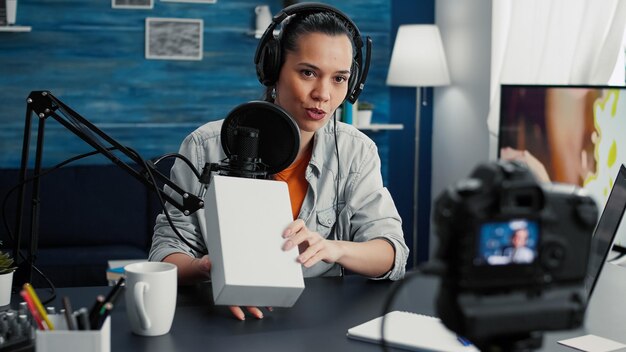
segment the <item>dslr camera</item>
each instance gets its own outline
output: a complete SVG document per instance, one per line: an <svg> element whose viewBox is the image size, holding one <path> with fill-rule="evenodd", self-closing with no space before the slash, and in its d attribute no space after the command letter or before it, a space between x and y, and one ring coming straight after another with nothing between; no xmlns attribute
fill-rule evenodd
<svg viewBox="0 0 626 352"><path fill-rule="evenodd" d="M584 190L574 185L538 183L526 166L517 162L499 161L479 165L469 176L443 192L435 201L434 222L439 244L435 259L445 267L440 273L441 283L436 305L438 314L447 327L470 340L482 350L497 348L509 351L539 348L542 342L542 331L577 328L583 321L587 301L585 279L591 239L598 215L596 203Z"/></svg>

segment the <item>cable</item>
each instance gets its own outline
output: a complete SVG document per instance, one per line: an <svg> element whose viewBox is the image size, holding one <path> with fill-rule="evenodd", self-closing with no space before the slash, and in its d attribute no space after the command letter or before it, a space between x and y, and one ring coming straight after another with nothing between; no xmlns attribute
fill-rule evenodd
<svg viewBox="0 0 626 352"><path fill-rule="evenodd" d="M55 300L57 296L56 293L56 288L55 286L49 278L38 268L34 265L32 265L33 270L34 270L47 282L49 286L48 288L50 291L50 297L44 300L43 299L41 304L46 305Z"/></svg>
<svg viewBox="0 0 626 352"><path fill-rule="evenodd" d="M185 162L192 171L196 176L199 180L201 178L201 174L200 173L191 162L189 159L182 155L178 153L169 153L161 156L154 161L155 166L156 165L162 161L169 158L176 158L180 159Z"/></svg>
<svg viewBox="0 0 626 352"><path fill-rule="evenodd" d="M623 246L618 244L614 244L612 247L612 250L619 253L623 255L626 255L626 247Z"/></svg>
<svg viewBox="0 0 626 352"><path fill-rule="evenodd" d="M336 184L335 207L335 221L331 229L331 234L334 240L339 240L339 237L337 233L337 224L339 221L339 191L340 169L340 165L338 145L337 134L337 123L336 110L333 115L334 121L333 129L335 146L335 150L337 158L337 167ZM343 266L340 266L340 275L343 276L344 272Z"/></svg>
<svg viewBox="0 0 626 352"><path fill-rule="evenodd" d="M6 206L11 195L11 194L21 186L25 184L33 181L59 169L64 166L70 163L99 153L99 151L94 151L86 153L68 159L37 175L24 180L12 187L7 193L3 199L2 206L2 221L8 237L13 242L16 242L8 224L6 216ZM48 284L51 291L51 297L41 302L45 305L56 299L56 288L50 279L38 268L32 262L28 262L31 266ZM18 254L22 260L27 260L26 256L19 250ZM116 150L115 146L107 149L110 150Z"/></svg>
<svg viewBox="0 0 626 352"><path fill-rule="evenodd" d="M334 132L335 150L337 157L337 169L336 190L336 195L335 199L336 205L336 223L339 219L339 193L340 171L340 162L338 146L337 127L336 113L335 115Z"/></svg>
<svg viewBox="0 0 626 352"><path fill-rule="evenodd" d="M616 257L609 259L606 261L616 265L620 265L626 261L626 253L622 253L618 252L619 253Z"/></svg>
<svg viewBox="0 0 626 352"><path fill-rule="evenodd" d="M130 151L141 161L149 177L152 182L160 204L167 219L168 223L178 238L190 248L197 252L201 254L208 254L208 251L191 244L187 239L185 239L175 226L167 209L159 188L158 184L157 184L151 169L148 166L146 162L133 148L125 147ZM194 173L198 174L196 169L192 165L192 170L196 170ZM171 157L166 155L166 156L160 159Z"/></svg>
<svg viewBox="0 0 626 352"><path fill-rule="evenodd" d="M39 174L24 180L11 188L4 197L2 205L2 218L4 227L10 240L14 242L15 240L7 221L6 214L6 207L11 194L21 186L51 173L66 165L83 158L98 154L101 151L92 151L68 159L50 168ZM133 149L126 147L141 161L153 184L163 210L170 226L179 238L192 249L200 253L206 254L205 250L193 245L182 236L174 225L169 213L166 208L165 204L151 169L148 166L146 161ZM38 268L33 263L29 263L36 272L47 282L52 293L50 298L46 299L41 303L46 304L56 299L56 288L50 279ZM187 158L177 153L170 153L160 157L155 161L155 165L164 159L174 157L179 158L187 164L195 175L199 177L199 173ZM19 255L22 260L28 260L20 250ZM109 151L118 149L117 147L104 148Z"/></svg>
<svg viewBox="0 0 626 352"><path fill-rule="evenodd" d="M3 199L2 210L3 210L2 217L4 226L11 241L14 241L13 237L9 228L6 217L6 206L8 199L12 193L16 190L21 186L27 183L31 182L52 172L57 170L62 167L70 163L81 159L90 156L94 155L99 154L99 151L94 151L86 153L70 158L56 165L51 168L46 170L38 175L28 178L12 187L7 193ZM114 150L118 148L112 147L107 150Z"/></svg>
<svg viewBox="0 0 626 352"><path fill-rule="evenodd" d="M380 330L381 338L381 344L383 351L387 352L389 348L385 339L385 325L386 315L389 311L393 304L395 300L397 293L407 282L423 273L423 271L418 267L415 271L407 272L403 280L395 281L392 286L387 296L383 305L382 319L381 324Z"/></svg>

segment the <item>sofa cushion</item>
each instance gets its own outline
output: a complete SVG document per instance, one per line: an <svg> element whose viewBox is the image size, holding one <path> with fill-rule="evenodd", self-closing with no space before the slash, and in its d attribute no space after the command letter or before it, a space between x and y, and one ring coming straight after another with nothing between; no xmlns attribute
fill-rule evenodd
<svg viewBox="0 0 626 352"><path fill-rule="evenodd" d="M106 284L107 261L113 259L147 259L156 216L160 209L156 194L141 182L114 164L67 166L42 177L40 192L40 212L38 246L36 264L52 281L56 287ZM18 183L19 169L0 169L0 197L4 198L8 190ZM14 192L8 202L6 215L10 229L14 232L18 192ZM23 248L28 248L31 210L27 206L22 237ZM159 170L167 176L172 163L168 160L159 165ZM0 234L2 240L7 240L6 230L2 226ZM31 203L30 184L26 196L26 205ZM12 241L6 241L8 247Z"/></svg>
<svg viewBox="0 0 626 352"><path fill-rule="evenodd" d="M96 246L74 246L51 248L41 248L38 252L37 265L52 282L58 287L77 286L101 286L107 284L106 275L109 260L132 259L146 259L146 253L144 249L125 245L100 245ZM35 273L32 281L39 282L40 280Z"/></svg>

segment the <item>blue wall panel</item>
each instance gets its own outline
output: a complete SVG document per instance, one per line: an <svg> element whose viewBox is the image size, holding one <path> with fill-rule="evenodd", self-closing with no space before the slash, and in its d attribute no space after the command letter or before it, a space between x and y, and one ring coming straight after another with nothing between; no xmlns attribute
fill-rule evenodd
<svg viewBox="0 0 626 352"><path fill-rule="evenodd" d="M430 209L432 130L432 88L427 88L427 95L430 101L429 105L420 108L420 124L418 170L419 175L417 189L414 188L415 172L415 146L416 88L406 87L390 87L391 97L391 121L395 123L404 123L405 130L398 132L389 143L389 167L388 186L393 196L403 221L403 228L407 244L411 250L409 261L409 268L428 259L430 228ZM391 9L392 39L394 41L399 26L405 24L426 24L435 22L435 0L393 0ZM414 192L417 192L418 213L414 209ZM414 224L417 224L416 233L414 233Z"/></svg>
<svg viewBox="0 0 626 352"><path fill-rule="evenodd" d="M152 10L112 9L109 1L55 0L41 1L19 0L17 24L32 26L32 33L0 33L0 167L19 167L26 98L32 90L48 90L75 110L113 137L134 148L146 158L177 150L182 139L196 127L207 121L223 118L233 107L244 102L260 98L263 90L256 77L252 59L259 40L249 34L255 23L254 7L261 3L250 0L220 0L215 4L176 3L156 1ZM388 122L389 94L384 82L389 58L390 4L384 0L360 0L351 2L329 1L354 19L364 34L374 38L373 64L362 98L376 104L375 122ZM144 58L145 17L199 18L204 20L204 58L200 61L148 60ZM90 149L51 119L47 124L44 163L48 166ZM377 133L381 155L386 161L386 135ZM271 0L262 2L269 5L274 14L283 6L282 1ZM107 162L100 158L92 158L89 163Z"/></svg>
<svg viewBox="0 0 626 352"><path fill-rule="evenodd" d="M216 4L173 3L156 0L152 10L112 9L108 0L19 0L17 23L33 27L30 33L0 33L0 168L18 167L21 151L26 98L32 90L49 90L75 110L119 141L139 151L142 156L148 158L177 150L182 139L196 127L208 121L222 118L238 104L260 98L263 88L256 79L253 57L258 41L250 34L255 22L254 8L261 4L268 4L274 14L284 5L280 0L218 0ZM327 2L341 9L355 21L364 35L370 35L374 42L370 72L361 100L375 104L373 123L404 123L404 131L368 132L377 144L381 155L383 177L392 194L403 219L403 226L409 246L413 249L413 199L415 121L415 88L389 88L385 83L392 46L398 26L405 23L434 23L434 0L357 0L349 1L331 0ZM202 61L179 61L145 60L144 55L146 17L199 18L204 20L204 51ZM51 120L47 123L44 165L48 166L91 149L86 144ZM430 144L433 111L425 108L422 112L421 159L420 200L429 202ZM420 223L416 260L423 261L427 258L429 204L422 204ZM103 157L92 157L87 163L109 163Z"/></svg>

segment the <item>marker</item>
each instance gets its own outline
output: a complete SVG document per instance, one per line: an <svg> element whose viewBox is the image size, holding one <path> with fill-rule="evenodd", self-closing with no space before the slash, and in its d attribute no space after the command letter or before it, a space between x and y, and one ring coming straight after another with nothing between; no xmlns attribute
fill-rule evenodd
<svg viewBox="0 0 626 352"><path fill-rule="evenodd" d="M64 313L66 320L68 328L68 330L77 330L77 323L75 317L74 317L72 308L71 303L69 297L65 296L66 297L63 297L62 301L64 308Z"/></svg>
<svg viewBox="0 0 626 352"><path fill-rule="evenodd" d="M473 344L468 340L458 335L457 336L457 340L464 346L469 346Z"/></svg>
<svg viewBox="0 0 626 352"><path fill-rule="evenodd" d="M96 301L94 304L90 309L88 312L88 320L91 325L93 325L97 322L98 314L100 310L105 302L105 296L103 295L99 295L96 297Z"/></svg>
<svg viewBox="0 0 626 352"><path fill-rule="evenodd" d="M54 330L54 326L53 324L49 319L45 309L44 308L40 301L31 284L27 283L26 282L23 286L23 287L26 292L31 298L38 312L41 317L45 322L49 329L50 330Z"/></svg>
<svg viewBox="0 0 626 352"><path fill-rule="evenodd" d="M88 315L88 313L87 309L83 307L79 309L79 310L75 312L77 318L79 331L80 330L91 330L91 327Z"/></svg>
<svg viewBox="0 0 626 352"><path fill-rule="evenodd" d="M120 291L123 286L125 281L125 277L121 277L117 282L116 284L106 297L104 303L110 303L114 304L118 296Z"/></svg>
<svg viewBox="0 0 626 352"><path fill-rule="evenodd" d="M39 329L41 330L45 330L45 326L44 325L37 309L32 299L28 294L26 290L21 290L20 293L26 303L29 310Z"/></svg>
<svg viewBox="0 0 626 352"><path fill-rule="evenodd" d="M102 327L106 319L110 314L113 308L113 304L109 302L106 302L102 307L102 308L99 313L98 320L96 325L92 325L92 329L96 330L100 330Z"/></svg>

